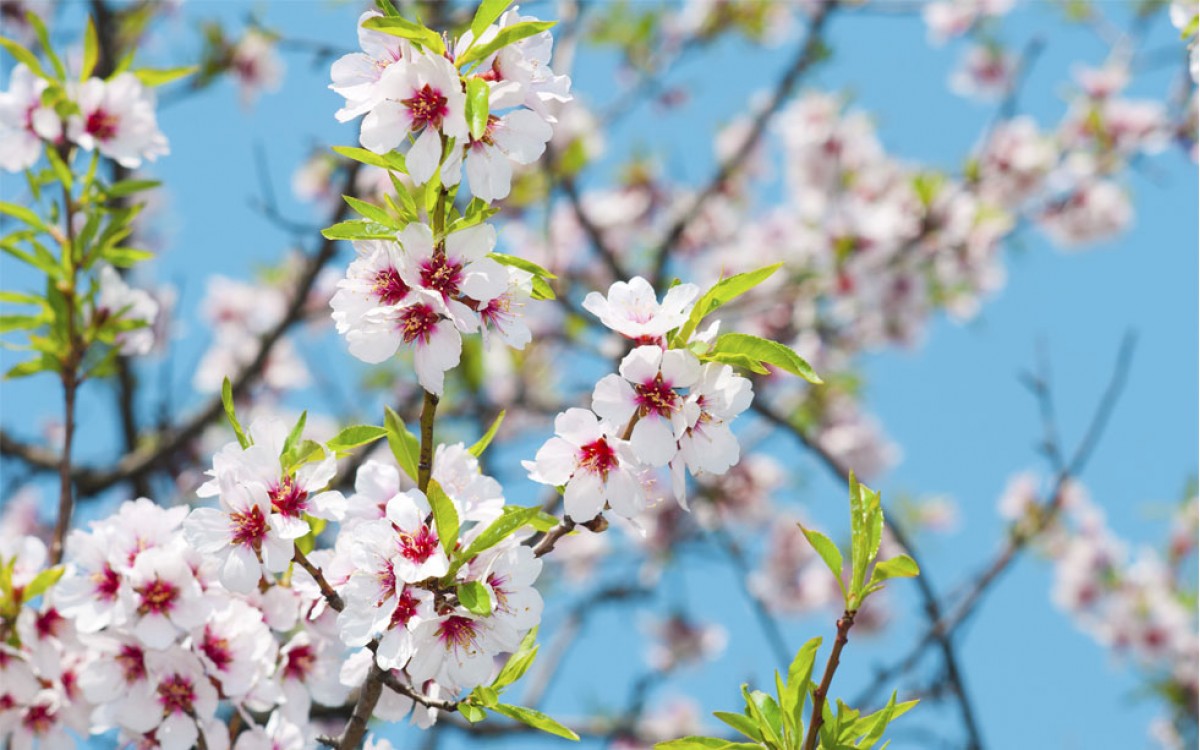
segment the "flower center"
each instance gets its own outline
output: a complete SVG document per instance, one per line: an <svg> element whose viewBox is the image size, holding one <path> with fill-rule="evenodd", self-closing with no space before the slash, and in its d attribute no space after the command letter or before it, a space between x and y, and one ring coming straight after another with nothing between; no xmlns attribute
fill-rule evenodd
<svg viewBox="0 0 1200 750"><path fill-rule="evenodd" d="M678 409L680 400L679 396L668 383L664 382L660 373L654 380L634 386L636 394L635 399L642 415L655 414L666 417Z"/></svg>
<svg viewBox="0 0 1200 750"><path fill-rule="evenodd" d="M394 305L403 300L409 292L409 288L404 282L395 268L390 267L377 271L374 282L374 294L384 305Z"/></svg>
<svg viewBox="0 0 1200 750"><path fill-rule="evenodd" d="M119 118L103 109L97 109L88 115L85 125L85 131L97 139L103 141L111 140L116 135L119 123Z"/></svg>
<svg viewBox="0 0 1200 750"><path fill-rule="evenodd" d="M423 344L428 344L440 318L439 314L429 306L424 304L417 304L406 308L400 313L399 328L405 344L411 344L418 340Z"/></svg>
<svg viewBox="0 0 1200 750"><path fill-rule="evenodd" d="M412 97L401 101L409 108L412 121L412 129L417 130L428 125L440 129L442 118L449 114L446 97L442 96L440 91L432 88L428 83L422 89L414 92Z"/></svg>
<svg viewBox="0 0 1200 750"><path fill-rule="evenodd" d="M169 582L156 578L155 580L137 589L141 597L141 603L138 609L140 616L148 613L165 614L170 611L179 594L179 589Z"/></svg>
<svg viewBox="0 0 1200 750"><path fill-rule="evenodd" d="M233 655L230 649L228 640L215 635L207 625L204 630L201 649L219 670L224 671L233 660Z"/></svg>
<svg viewBox="0 0 1200 750"><path fill-rule="evenodd" d="M421 269L421 280L424 287L441 293L445 298L458 294L460 284L462 280L462 264L448 260L445 255L436 255L423 263Z"/></svg>
<svg viewBox="0 0 1200 750"><path fill-rule="evenodd" d="M39 638L46 638L57 634L60 627L65 620L53 607L43 613L39 613L35 618L35 630Z"/></svg>
<svg viewBox="0 0 1200 750"><path fill-rule="evenodd" d="M118 575L107 562L104 567L92 575L91 578L95 584L95 592L100 599L104 601L110 601L115 598L120 585L120 579Z"/></svg>
<svg viewBox="0 0 1200 750"><path fill-rule="evenodd" d="M174 674L159 683L157 690L159 702L163 705L164 717L176 713L185 714L191 714L193 710L193 703L195 696L193 685L191 680L179 674Z"/></svg>
<svg viewBox="0 0 1200 750"><path fill-rule="evenodd" d="M310 645L302 645L288 652L283 670L285 677L298 680L304 680L310 673L316 661L316 655Z"/></svg>
<svg viewBox="0 0 1200 750"><path fill-rule="evenodd" d="M618 463L615 452L604 437L583 446L579 450L578 462L581 470L595 474L599 474L602 478L606 478L609 471L617 467Z"/></svg>
<svg viewBox="0 0 1200 750"><path fill-rule="evenodd" d="M417 614L419 601L408 589L405 589L398 598L397 604L391 616L389 624L389 629L401 626L407 626L408 622Z"/></svg>
<svg viewBox="0 0 1200 750"><path fill-rule="evenodd" d="M308 492L297 484L294 477L288 476L282 479L280 483L272 488L269 494L273 509L286 517L300 517L307 509Z"/></svg>
<svg viewBox="0 0 1200 750"><path fill-rule="evenodd" d="M144 652L135 645L124 645L115 657L116 663L121 667L124 680L128 683L133 683L146 678L146 670L144 662Z"/></svg>
<svg viewBox="0 0 1200 750"><path fill-rule="evenodd" d="M452 648L465 648L474 643L477 634L475 621L461 616L450 616L444 620L439 629L439 638L447 649Z"/></svg>
<svg viewBox="0 0 1200 750"><path fill-rule="evenodd" d="M49 731L54 726L54 717L49 706L39 704L30 707L26 712L22 720L23 725L31 732L36 735L41 735Z"/></svg>
<svg viewBox="0 0 1200 750"><path fill-rule="evenodd" d="M424 563L436 552L439 546L439 541L435 534L427 526L423 526L414 534L400 533L400 553L404 558L417 563Z"/></svg>
<svg viewBox="0 0 1200 750"><path fill-rule="evenodd" d="M255 506L245 513L230 513L230 523L232 532L231 545L238 546L249 546L256 552L260 552L262 542L266 535L268 529L266 520L260 508Z"/></svg>

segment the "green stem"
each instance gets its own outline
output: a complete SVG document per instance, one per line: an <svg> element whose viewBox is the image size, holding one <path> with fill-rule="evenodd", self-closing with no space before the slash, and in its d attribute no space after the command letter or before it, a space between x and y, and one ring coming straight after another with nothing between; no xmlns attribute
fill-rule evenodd
<svg viewBox="0 0 1200 750"><path fill-rule="evenodd" d="M64 265L69 271L69 276L64 286L59 288L64 297L67 351L60 363L61 367L60 378L63 386L64 402L64 436L59 465L60 491L58 515L51 545L50 558L51 565L57 565L62 559L66 535L69 529L74 503L71 472L75 419L76 395L80 380L78 369L83 354L76 328L77 296L76 292L78 269L74 261L75 245L75 235L72 222L75 205L70 189L64 183L63 188L64 217L66 238L62 248Z"/></svg>

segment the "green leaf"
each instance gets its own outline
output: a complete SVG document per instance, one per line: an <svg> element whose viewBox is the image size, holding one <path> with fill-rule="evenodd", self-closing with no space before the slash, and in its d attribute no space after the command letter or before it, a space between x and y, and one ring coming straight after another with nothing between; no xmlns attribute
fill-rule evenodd
<svg viewBox="0 0 1200 750"><path fill-rule="evenodd" d="M702 320L723 305L753 289L775 273L784 264L778 263L752 271L735 275L721 280L706 292L694 306L688 320L681 328L675 339L678 345L687 342Z"/></svg>
<svg viewBox="0 0 1200 750"><path fill-rule="evenodd" d="M48 148L45 152L47 159L50 163L51 167L59 181L70 191L73 187L73 177L70 169L56 149Z"/></svg>
<svg viewBox="0 0 1200 750"><path fill-rule="evenodd" d="M48 321L46 316L42 314L34 315L9 314L5 315L0 315L0 334L18 330L25 330L37 328Z"/></svg>
<svg viewBox="0 0 1200 750"><path fill-rule="evenodd" d="M42 232L50 233L49 227L35 212L25 207L10 203L0 201L0 214L6 214L15 218Z"/></svg>
<svg viewBox="0 0 1200 750"><path fill-rule="evenodd" d="M417 437L410 432L404 423L390 407L386 407L385 414L385 427L390 448L398 464L413 481L417 481L419 456L420 449Z"/></svg>
<svg viewBox="0 0 1200 750"><path fill-rule="evenodd" d="M445 52L445 48L441 38L436 32L420 24L414 23L403 18L386 16L371 18L363 23L363 27L394 36L407 39L442 56Z"/></svg>
<svg viewBox="0 0 1200 750"><path fill-rule="evenodd" d="M473 18L470 28L472 35L472 46L479 40L486 29L501 16L513 0L482 0Z"/></svg>
<svg viewBox="0 0 1200 750"><path fill-rule="evenodd" d="M289 456L300 441L307 418L307 411L304 410L291 430L285 440L281 453L281 457Z"/></svg>
<svg viewBox="0 0 1200 750"><path fill-rule="evenodd" d="M490 426L486 433L474 444L468 449L470 454L476 457L480 457L490 444L503 421L506 415L506 410L501 410Z"/></svg>
<svg viewBox="0 0 1200 750"><path fill-rule="evenodd" d="M437 481L431 479L425 493L432 509L436 529L443 548L448 556L452 554L457 543L460 523L457 511L452 501Z"/></svg>
<svg viewBox="0 0 1200 750"><path fill-rule="evenodd" d="M576 733L541 712L528 708L503 704L498 704L493 707L494 711L517 721L545 732L574 741L578 741L579 737Z"/></svg>
<svg viewBox="0 0 1200 750"><path fill-rule="evenodd" d="M134 75L147 87L157 87L190 75L198 71L200 67L195 65L168 69L142 69L133 71Z"/></svg>
<svg viewBox="0 0 1200 750"><path fill-rule="evenodd" d="M689 736L682 738L658 743L654 745L655 750L761 750L762 746L756 743L731 742L727 739L706 737Z"/></svg>
<svg viewBox="0 0 1200 750"><path fill-rule="evenodd" d="M861 602L861 596L866 576L866 570L877 554L882 534L883 519L879 494L864 485L859 484L852 471L849 477L851 510L852 572L848 609L856 609Z"/></svg>
<svg viewBox="0 0 1200 750"><path fill-rule="evenodd" d="M721 711L715 711L713 716L747 737L758 742L762 742L762 734L756 722L748 716L744 714Z"/></svg>
<svg viewBox="0 0 1200 750"><path fill-rule="evenodd" d="M387 227L394 229L399 229L398 224L395 217L391 216L385 209L369 202L357 198L353 196L343 195L342 197L348 205L365 218Z"/></svg>
<svg viewBox="0 0 1200 750"><path fill-rule="evenodd" d="M462 556L462 561L468 561L484 551L495 546L524 526L530 523L542 510L538 507L505 506L502 515L485 528L483 532L470 544Z"/></svg>
<svg viewBox="0 0 1200 750"><path fill-rule="evenodd" d="M822 643L822 637L815 637L806 642L797 653L788 669L785 694L781 695L782 710L790 714L797 729L797 734L803 735L804 718L803 714L809 684L814 666L816 655Z"/></svg>
<svg viewBox="0 0 1200 750"><path fill-rule="evenodd" d="M459 711L468 722L473 723L477 723L486 719L488 713L483 709L465 701L459 703L457 707Z"/></svg>
<svg viewBox="0 0 1200 750"><path fill-rule="evenodd" d="M772 747L780 747L782 725L778 706L770 696L760 691L750 691L747 686L743 684L742 692L749 714L757 723L759 728L763 735L763 742Z"/></svg>
<svg viewBox="0 0 1200 750"><path fill-rule="evenodd" d="M702 355L701 359L705 361L714 361L719 362L744 369L762 375L770 374L770 370L765 367L756 359L748 355L725 352L713 352Z"/></svg>
<svg viewBox="0 0 1200 750"><path fill-rule="evenodd" d="M57 371L58 367L58 361L55 357L48 354L41 354L39 357L20 363L12 367L4 374L3 379L8 380L17 379L30 376L45 371Z"/></svg>
<svg viewBox="0 0 1200 750"><path fill-rule="evenodd" d="M476 704L489 708L496 706L499 701L499 691L489 686L478 686L472 690L471 697Z"/></svg>
<svg viewBox="0 0 1200 750"><path fill-rule="evenodd" d="M472 77L467 82L466 116L471 136L475 140L481 140L487 131L489 115L489 89L487 81L477 77Z"/></svg>
<svg viewBox="0 0 1200 750"><path fill-rule="evenodd" d="M47 29L41 18L32 11L27 11L25 15L27 23L33 28L46 57L52 64L59 80L66 80L66 69L56 54L50 42Z"/></svg>
<svg viewBox="0 0 1200 750"><path fill-rule="evenodd" d="M473 46L459 59L455 61L457 66L462 67L487 58L504 47L531 36L546 31L554 26L554 22L531 21L514 24L501 29L492 40L481 46Z"/></svg>
<svg viewBox="0 0 1200 750"><path fill-rule="evenodd" d="M304 439L288 453L284 454L282 463L285 470L289 473L310 462L323 459L326 455L325 448L319 443L310 439Z"/></svg>
<svg viewBox="0 0 1200 750"><path fill-rule="evenodd" d="M478 581L467 581L457 586L457 595L461 605L474 614L484 617L489 616L492 612L492 604L491 597L486 586Z"/></svg>
<svg viewBox="0 0 1200 750"><path fill-rule="evenodd" d="M827 537L818 531L806 529L803 525L798 524L806 538L825 563L838 583L844 594L846 590L842 578L842 573L844 564L842 555L836 544Z"/></svg>
<svg viewBox="0 0 1200 750"><path fill-rule="evenodd" d="M369 240L373 239L394 240L396 233L386 225L362 220L347 220L333 225L322 230L322 234L325 238L333 240Z"/></svg>
<svg viewBox="0 0 1200 750"><path fill-rule="evenodd" d="M99 53L99 46L97 34L93 19L89 15L86 25L84 39L83 57L80 74L80 81L85 81L90 78L97 62Z"/></svg>
<svg viewBox="0 0 1200 750"><path fill-rule="evenodd" d="M539 648L536 642L539 627L535 626L526 634L518 648L509 658L491 685L494 689L500 690L517 681L526 673L536 658Z"/></svg>
<svg viewBox="0 0 1200 750"><path fill-rule="evenodd" d="M236 415L231 383L228 377L223 379L222 390L222 402L228 419L240 445L244 449L249 447L250 443L241 426Z"/></svg>
<svg viewBox="0 0 1200 750"><path fill-rule="evenodd" d="M713 353L723 353L742 354L803 378L812 384L819 384L823 382L812 369L809 364L789 347L777 342L746 334L728 333L719 336L713 348Z"/></svg>
<svg viewBox="0 0 1200 750"><path fill-rule="evenodd" d="M331 149L339 154L357 162L401 173L407 173L404 156L398 153L392 152L380 155L362 148L339 146L335 146Z"/></svg>
<svg viewBox="0 0 1200 750"><path fill-rule="evenodd" d="M339 454L343 454L354 448L374 442L388 435L388 429L372 425L354 425L345 428L326 443L327 447L332 451Z"/></svg>
<svg viewBox="0 0 1200 750"><path fill-rule="evenodd" d="M157 180L134 180L130 179L117 182L110 186L104 191L107 196L111 197L124 197L139 192L155 188L162 184Z"/></svg>
<svg viewBox="0 0 1200 750"><path fill-rule="evenodd" d="M39 61L33 53L17 42L0 36L0 45L17 59L18 63L23 63L32 73L40 78L48 80L50 78L42 68Z"/></svg>
<svg viewBox="0 0 1200 750"><path fill-rule="evenodd" d="M34 294L19 292L0 290L0 302L16 304L22 304L43 305L45 301L40 297Z"/></svg>
<svg viewBox="0 0 1200 750"><path fill-rule="evenodd" d="M102 257L113 265L122 268L130 268L140 262L153 259L155 255L152 251L123 247L112 247L104 250L101 254Z"/></svg>
<svg viewBox="0 0 1200 750"><path fill-rule="evenodd" d="M29 601L42 594L55 584L63 575L65 571L65 566L58 566L38 572L24 589L23 596L23 601Z"/></svg>
<svg viewBox="0 0 1200 750"><path fill-rule="evenodd" d="M909 578L919 575L919 568L916 562L909 556L904 553L876 564L871 577L871 582L881 581L896 578Z"/></svg>

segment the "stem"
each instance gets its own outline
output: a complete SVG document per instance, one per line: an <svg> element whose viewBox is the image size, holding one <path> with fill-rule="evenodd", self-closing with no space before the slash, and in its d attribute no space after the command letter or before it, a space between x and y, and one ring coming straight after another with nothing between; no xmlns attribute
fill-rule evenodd
<svg viewBox="0 0 1200 750"><path fill-rule="evenodd" d="M66 534L69 529L74 504L71 461L75 424L76 393L79 385L78 368L82 353L75 324L77 299L76 295L77 269L74 261L75 237L72 221L75 207L69 187L63 184L63 198L66 239L63 245L64 260L70 272L67 288L61 290L64 297L67 335L67 352L61 363L61 378L64 396L64 434L62 451L58 468L60 483L59 509L50 551L50 565L57 565L62 559Z"/></svg>
<svg viewBox="0 0 1200 750"><path fill-rule="evenodd" d="M823 708L835 673L838 666L842 650L848 641L848 633L854 623L856 610L846 610L837 622L837 636L820 684L813 693L813 707L805 742L803 746L804 750L816 750L819 730L823 722Z"/></svg>
<svg viewBox="0 0 1200 750"><path fill-rule="evenodd" d="M383 681L383 672L372 658L370 672L360 691L355 707L339 742L339 747L343 750L358 747L366 732L368 721L382 693Z"/></svg>
<svg viewBox="0 0 1200 750"><path fill-rule="evenodd" d="M344 603L341 597L324 578L322 570L309 561L304 553L299 547L295 545L293 560L314 578L329 606L340 613L344 608Z"/></svg>
<svg viewBox="0 0 1200 750"><path fill-rule="evenodd" d="M432 465L434 450L434 422L440 398L436 395L426 391L420 419L420 435L421 443L418 464L418 486L422 493L427 492L431 477Z"/></svg>

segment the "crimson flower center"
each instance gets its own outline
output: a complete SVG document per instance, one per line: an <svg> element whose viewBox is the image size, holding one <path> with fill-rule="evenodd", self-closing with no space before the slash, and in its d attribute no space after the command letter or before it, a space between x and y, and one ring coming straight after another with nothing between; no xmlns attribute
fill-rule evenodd
<svg viewBox="0 0 1200 750"><path fill-rule="evenodd" d="M138 609L139 614L144 615L148 613L163 614L169 612L179 595L179 589L171 583L160 578L155 579L136 590L141 596L141 603Z"/></svg>
<svg viewBox="0 0 1200 750"><path fill-rule="evenodd" d="M23 725L35 735L39 735L44 734L52 728L54 723L54 717L49 707L44 705L39 704L30 707L25 714L22 720Z"/></svg>
<svg viewBox="0 0 1200 750"><path fill-rule="evenodd" d="M170 715L176 713L189 714L193 713L193 702L195 698L194 688L191 680L179 674L174 674L159 683L157 690L160 702L163 707L164 715Z"/></svg>
<svg viewBox="0 0 1200 750"><path fill-rule="evenodd" d="M399 326L401 334L405 343L410 344L419 340L421 344L428 344L440 319L439 314L428 305L422 304L417 304L405 308L400 314Z"/></svg>
<svg viewBox="0 0 1200 750"><path fill-rule="evenodd" d="M283 478L279 484L274 486L269 493L270 500L275 510L286 517L300 517L307 509L308 492L296 483L293 477L289 476Z"/></svg>
<svg viewBox="0 0 1200 750"><path fill-rule="evenodd" d="M449 114L447 99L439 90L432 88L429 84L425 84L423 88L414 92L412 97L401 101L408 107L412 121L412 129L417 130L428 125L440 129L443 117Z"/></svg>
<svg viewBox="0 0 1200 750"><path fill-rule="evenodd" d="M103 109L97 109L88 115L85 125L85 131L97 139L103 141L111 140L116 135L119 123L119 118Z"/></svg>
<svg viewBox="0 0 1200 750"><path fill-rule="evenodd" d="M661 416L668 417L680 407L680 397L673 389L670 384L663 381L661 373L651 381L634 386L636 402L642 415L656 414Z"/></svg>
<svg viewBox="0 0 1200 750"><path fill-rule="evenodd" d="M298 680L306 680L316 661L316 654L310 645L302 645L288 652L283 670L285 677Z"/></svg>
<svg viewBox="0 0 1200 750"><path fill-rule="evenodd" d="M146 678L146 670L143 651L138 647L131 645L124 645L114 659L122 669L124 680L128 683L133 683Z"/></svg>
<svg viewBox="0 0 1200 750"><path fill-rule="evenodd" d="M440 292L445 298L458 294L462 278L463 264L449 260L445 255L435 255L422 264L420 273L422 285L429 289Z"/></svg>
<svg viewBox="0 0 1200 750"><path fill-rule="evenodd" d="M373 290L376 297L385 305L394 305L403 300L409 292L409 288L401 278L397 270L390 266L378 271L375 276Z"/></svg>
<svg viewBox="0 0 1200 750"><path fill-rule="evenodd" d="M95 592L100 599L104 601L110 601L115 598L120 585L120 580L119 576L107 562L104 567L91 576L92 580L95 584Z"/></svg>
<svg viewBox="0 0 1200 750"><path fill-rule="evenodd" d="M609 471L615 469L618 464L616 453L604 437L580 447L578 459L579 465L582 470L605 477Z"/></svg>
<svg viewBox="0 0 1200 750"><path fill-rule="evenodd" d="M398 598L397 604L391 616L389 624L389 628L395 628L398 626L407 626L407 623L417 614L418 608L418 599L406 588Z"/></svg>
<svg viewBox="0 0 1200 750"><path fill-rule="evenodd" d="M224 671L233 660L233 655L230 649L228 640L215 635L207 625L204 630L201 649L219 670Z"/></svg>
<svg viewBox="0 0 1200 750"><path fill-rule="evenodd" d="M435 534L427 526L423 526L414 534L400 533L400 552L402 556L411 561L418 563L424 563L436 552L439 546L439 541Z"/></svg>
<svg viewBox="0 0 1200 750"><path fill-rule="evenodd" d="M261 544L268 531L267 521L259 507L253 505L247 513L230 513L230 522L232 530L231 544L237 546L249 546L257 552L261 550Z"/></svg>
<svg viewBox="0 0 1200 750"><path fill-rule="evenodd" d="M477 634L475 621L458 615L445 618L439 629L439 638L447 648L465 648L473 643Z"/></svg>

